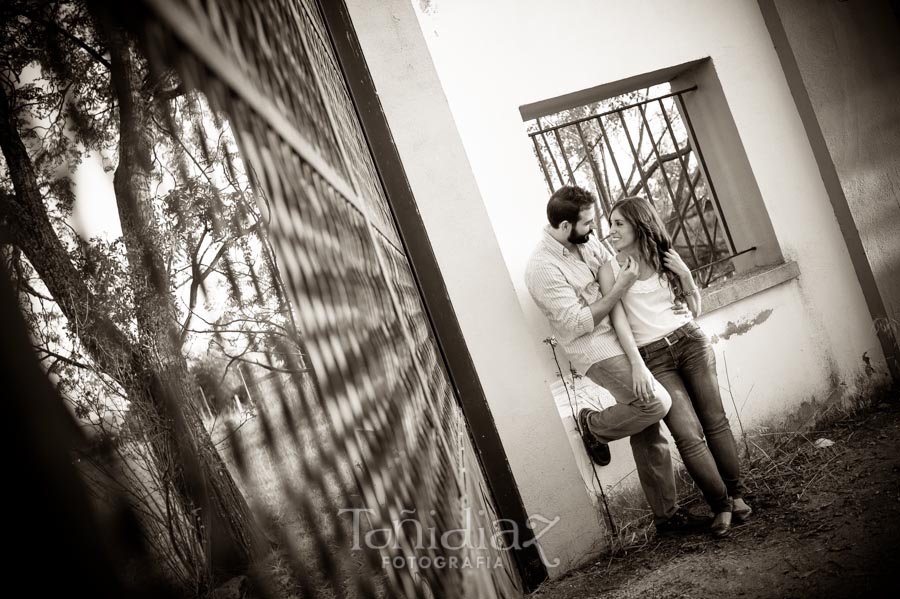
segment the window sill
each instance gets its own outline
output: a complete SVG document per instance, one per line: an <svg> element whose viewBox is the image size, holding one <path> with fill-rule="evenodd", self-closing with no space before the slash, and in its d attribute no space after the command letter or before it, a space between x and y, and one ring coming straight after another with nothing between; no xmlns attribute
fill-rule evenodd
<svg viewBox="0 0 900 599"><path fill-rule="evenodd" d="M799 277L800 273L799 267L795 261L790 261L779 265L762 267L745 273L740 273L735 277L715 284L701 291L703 313L706 314L760 292Z"/></svg>

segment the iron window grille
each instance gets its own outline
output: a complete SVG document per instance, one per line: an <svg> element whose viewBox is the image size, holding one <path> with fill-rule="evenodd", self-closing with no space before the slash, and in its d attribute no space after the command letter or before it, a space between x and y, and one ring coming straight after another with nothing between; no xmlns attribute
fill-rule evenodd
<svg viewBox="0 0 900 599"><path fill-rule="evenodd" d="M576 184L593 191L598 199L598 218L605 221L613 204L623 197L641 195L651 201L660 214L672 238L674 246L692 270L699 285L705 288L718 279L732 275L736 269L731 259L755 249L737 250L723 213L712 179L709 174L683 96L698 89L693 87L647 99L652 88L600 103L583 106L531 121L528 125L530 140L550 192L565 184ZM636 96L646 98L628 103L622 102Z"/></svg>

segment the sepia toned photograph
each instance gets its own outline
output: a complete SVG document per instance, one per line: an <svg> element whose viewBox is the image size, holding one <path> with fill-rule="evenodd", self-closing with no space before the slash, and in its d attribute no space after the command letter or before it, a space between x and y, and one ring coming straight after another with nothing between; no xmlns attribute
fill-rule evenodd
<svg viewBox="0 0 900 599"><path fill-rule="evenodd" d="M881 598L897 594L900 542L900 0L4 0L0 6L0 387L7 408L12 593L19 596L257 599L345 598L506 599Z"/></svg>

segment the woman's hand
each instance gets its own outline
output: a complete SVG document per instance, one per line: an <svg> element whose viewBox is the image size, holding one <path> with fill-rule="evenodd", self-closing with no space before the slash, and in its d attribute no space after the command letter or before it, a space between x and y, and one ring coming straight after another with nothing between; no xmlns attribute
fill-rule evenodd
<svg viewBox="0 0 900 599"><path fill-rule="evenodd" d="M666 251L663 258L664 264L669 270L676 274L679 278L684 279L692 276L690 269L676 251L670 248L670 249Z"/></svg>
<svg viewBox="0 0 900 599"><path fill-rule="evenodd" d="M647 401L655 398L655 389L656 381L651 373L644 363L642 362L637 365L632 364L633 388L633 392L636 398L641 401Z"/></svg>
<svg viewBox="0 0 900 599"><path fill-rule="evenodd" d="M692 313L687 305L683 301L679 300L675 300L671 309L675 315L680 316Z"/></svg>

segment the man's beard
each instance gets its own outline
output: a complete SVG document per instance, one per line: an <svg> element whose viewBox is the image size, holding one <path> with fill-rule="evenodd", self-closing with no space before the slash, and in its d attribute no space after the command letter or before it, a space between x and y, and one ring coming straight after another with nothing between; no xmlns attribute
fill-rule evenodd
<svg viewBox="0 0 900 599"><path fill-rule="evenodd" d="M586 243L589 239L590 236L593 231L589 230L586 234L579 236L575 235L575 231L576 230L572 229L568 237L568 241L573 244L577 245Z"/></svg>

